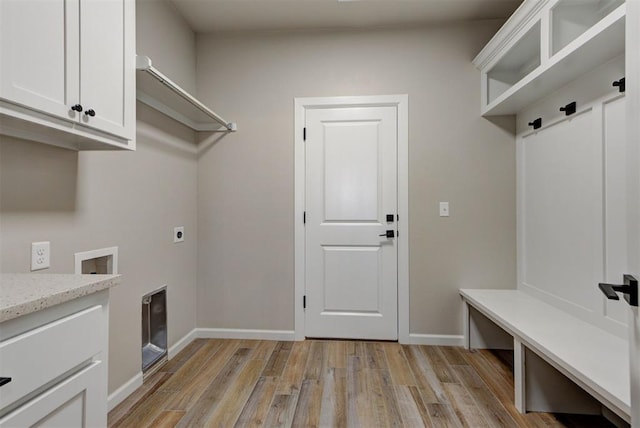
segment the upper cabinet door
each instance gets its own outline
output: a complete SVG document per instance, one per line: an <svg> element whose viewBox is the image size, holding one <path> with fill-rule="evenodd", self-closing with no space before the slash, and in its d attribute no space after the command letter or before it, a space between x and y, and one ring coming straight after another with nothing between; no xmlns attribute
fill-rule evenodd
<svg viewBox="0 0 640 428"><path fill-rule="evenodd" d="M70 108L79 102L78 82L79 76L79 60L78 56L79 36L78 30L79 16L79 7L78 0L39 0L35 1L3 0L0 4L0 81L0 98L33 109L42 111L55 116L73 120L80 115Z"/></svg>
<svg viewBox="0 0 640 428"><path fill-rule="evenodd" d="M127 25L127 20L133 18L132 2L128 0L81 0L80 7L80 96L84 110L81 121L85 125L126 138L132 138L134 128L129 110L136 102L131 96L134 92L133 87L135 76L134 60L135 54L134 46L135 34L129 31L133 26Z"/></svg>

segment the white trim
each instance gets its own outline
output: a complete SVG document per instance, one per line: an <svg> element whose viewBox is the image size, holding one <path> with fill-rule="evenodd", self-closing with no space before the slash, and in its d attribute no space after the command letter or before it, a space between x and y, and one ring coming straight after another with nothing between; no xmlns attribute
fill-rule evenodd
<svg viewBox="0 0 640 428"><path fill-rule="evenodd" d="M295 98L294 103L294 178L295 182L294 187L294 318L295 340L305 340L304 311L301 303L305 292L305 232L303 220L303 214L305 210L305 147L303 139L303 129L305 125L305 111L309 108L350 107L361 106L397 106L398 150L398 183L398 236L397 240L398 250L398 338L400 343L410 343L409 326L409 236L408 165L408 94L397 95Z"/></svg>
<svg viewBox="0 0 640 428"><path fill-rule="evenodd" d="M415 345L444 346L458 346L460 347L464 345L464 336L460 335L447 335L425 334L410 333L408 336L406 341L401 341L402 344Z"/></svg>
<svg viewBox="0 0 640 428"><path fill-rule="evenodd" d="M110 274L118 274L118 246L113 246L115 247L111 247L74 253L75 260L74 269L74 274L82 274L82 261L88 260L90 259L108 256L112 256L111 263L111 272L107 272Z"/></svg>
<svg viewBox="0 0 640 428"><path fill-rule="evenodd" d="M195 338L220 339L238 339L261 340L286 341L294 341L294 331L290 330L272 330L250 329L238 329L216 328L197 328L195 331Z"/></svg>
<svg viewBox="0 0 640 428"><path fill-rule="evenodd" d="M536 0L534 1L526 1L522 3L493 37L477 55L472 62L478 69L483 69L490 63L494 61L516 43L521 34L527 31L537 21L540 16L540 12L551 0Z"/></svg>
<svg viewBox="0 0 640 428"><path fill-rule="evenodd" d="M108 395L108 411L110 411L132 394L137 389L143 384L143 375L141 371L134 376L117 389L112 393Z"/></svg>
<svg viewBox="0 0 640 428"><path fill-rule="evenodd" d="M198 338L197 333L197 329L195 328L188 333L176 342L170 347L169 347L167 356L169 360L173 358L194 340Z"/></svg>

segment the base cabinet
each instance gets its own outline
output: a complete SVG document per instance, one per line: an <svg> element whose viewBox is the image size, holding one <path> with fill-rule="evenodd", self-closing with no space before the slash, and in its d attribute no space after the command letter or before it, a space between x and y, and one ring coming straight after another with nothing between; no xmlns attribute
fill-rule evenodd
<svg viewBox="0 0 640 428"><path fill-rule="evenodd" d="M11 379L0 386L0 427L102 427L107 425L108 333L108 291L104 290L75 300L3 322L0 326L0 377Z"/></svg>

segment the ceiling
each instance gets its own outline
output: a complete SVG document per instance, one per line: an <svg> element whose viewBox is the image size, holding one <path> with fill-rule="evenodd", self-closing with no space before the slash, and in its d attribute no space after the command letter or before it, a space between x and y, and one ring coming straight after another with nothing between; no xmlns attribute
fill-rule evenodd
<svg viewBox="0 0 640 428"><path fill-rule="evenodd" d="M170 0L184 17L195 32L250 31L259 31L340 28L360 28L390 26L406 26L468 20L506 18L518 7L522 0Z"/></svg>

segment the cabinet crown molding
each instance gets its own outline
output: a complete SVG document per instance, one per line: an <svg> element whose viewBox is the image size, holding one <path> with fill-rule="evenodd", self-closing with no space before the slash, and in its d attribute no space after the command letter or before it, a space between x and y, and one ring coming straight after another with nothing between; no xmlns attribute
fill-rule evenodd
<svg viewBox="0 0 640 428"><path fill-rule="evenodd" d="M500 55L512 41L518 38L523 30L527 28L530 22L539 18L539 12L549 3L554 0L525 0L478 54L472 62L477 69L481 69L485 67Z"/></svg>

